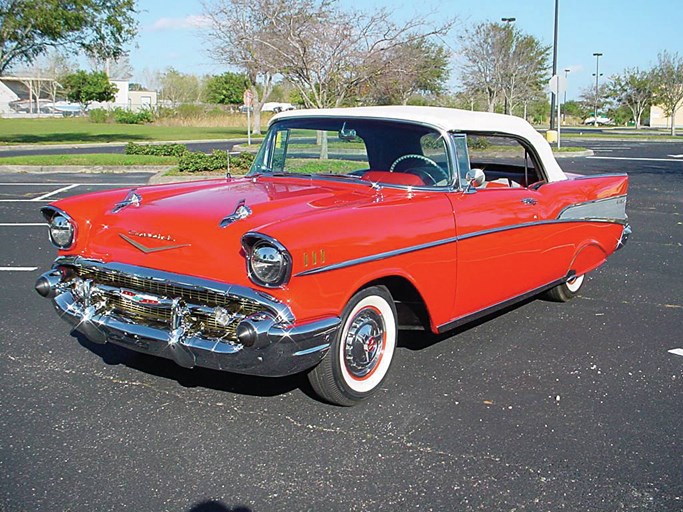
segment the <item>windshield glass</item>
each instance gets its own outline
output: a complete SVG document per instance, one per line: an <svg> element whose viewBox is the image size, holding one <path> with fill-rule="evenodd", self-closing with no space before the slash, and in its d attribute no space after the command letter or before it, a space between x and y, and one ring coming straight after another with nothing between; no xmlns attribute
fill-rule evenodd
<svg viewBox="0 0 683 512"><path fill-rule="evenodd" d="M439 132L431 128L412 124L377 120L347 119L298 118L279 121L272 125L252 167L251 174L262 173L302 175L343 176L392 185L417 186L448 186L451 181L450 165L445 141Z"/></svg>

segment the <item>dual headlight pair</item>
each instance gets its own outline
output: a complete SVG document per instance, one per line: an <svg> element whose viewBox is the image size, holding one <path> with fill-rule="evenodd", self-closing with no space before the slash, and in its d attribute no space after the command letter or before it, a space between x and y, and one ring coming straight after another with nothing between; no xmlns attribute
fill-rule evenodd
<svg viewBox="0 0 683 512"><path fill-rule="evenodd" d="M242 243L247 259L247 271L251 280L258 285L272 288L284 285L290 279L292 262L290 254L278 241L260 233L247 233L242 238ZM64 250L71 248L75 242L76 234L76 224L65 212L53 207L45 207L41 210L49 225L49 236L51 243L59 249Z"/></svg>

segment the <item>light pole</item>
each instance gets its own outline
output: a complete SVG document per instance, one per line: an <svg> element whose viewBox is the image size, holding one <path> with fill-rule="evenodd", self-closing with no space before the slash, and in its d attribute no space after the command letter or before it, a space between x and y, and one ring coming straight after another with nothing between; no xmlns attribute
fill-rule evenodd
<svg viewBox="0 0 683 512"><path fill-rule="evenodd" d="M553 54L552 71L552 76L555 76L557 73L557 59L558 37L559 13L559 0L555 0L554 32ZM554 94L551 94L550 130L555 130L555 102L558 101L559 103L559 98L556 98Z"/></svg>
<svg viewBox="0 0 683 512"><path fill-rule="evenodd" d="M566 113L567 93L567 84L565 83L564 99L563 104L564 104L563 115L563 120L566 124ZM564 68L565 77L565 81L566 83L567 79L568 74L571 70L567 68L565 70Z"/></svg>
<svg viewBox="0 0 683 512"><path fill-rule="evenodd" d="M501 18L502 23L503 22L508 26L512 23L516 21L516 17L505 17ZM508 99L507 94L504 99L504 113L506 114L510 114L509 109Z"/></svg>
<svg viewBox="0 0 683 512"><path fill-rule="evenodd" d="M595 100L594 121L594 127L598 125L597 118L598 120L598 105L599 83L599 58L604 54L596 52L592 55L596 57L596 71L595 75L596 79L595 86Z"/></svg>

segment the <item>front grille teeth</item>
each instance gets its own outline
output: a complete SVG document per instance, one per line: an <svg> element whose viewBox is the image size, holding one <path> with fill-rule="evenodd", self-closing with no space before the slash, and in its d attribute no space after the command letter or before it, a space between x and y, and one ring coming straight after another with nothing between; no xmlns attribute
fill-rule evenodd
<svg viewBox="0 0 683 512"><path fill-rule="evenodd" d="M180 299L186 304L189 314L186 320L190 331L194 334L221 342L237 343L236 331L239 321L253 314L271 312L264 305L248 299L197 287L190 287L162 280L146 278L99 267L73 267L74 281L74 288L78 288L77 283L89 281L93 285L104 305L102 309L108 314L113 314L130 322L171 331L172 325L172 303L174 299Z"/></svg>

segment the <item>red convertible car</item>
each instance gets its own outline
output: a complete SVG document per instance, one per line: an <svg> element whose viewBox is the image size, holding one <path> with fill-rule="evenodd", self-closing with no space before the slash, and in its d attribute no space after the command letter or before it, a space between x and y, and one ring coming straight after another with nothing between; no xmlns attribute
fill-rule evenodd
<svg viewBox="0 0 683 512"><path fill-rule="evenodd" d="M282 376L306 371L317 394L333 404L352 405L375 393L387 375L395 353L399 326L414 324L439 333L536 294L566 302L580 290L584 277L624 244L630 232L625 211L628 181L627 175L567 175L561 170L545 140L524 120L511 116L427 107L370 107L286 112L274 117L250 172L246 176L187 183L114 190L60 200L42 209L52 242L60 252L51 270L40 277L35 286L39 294L51 298L59 315L93 343L110 343L173 360L185 368L197 366L260 376Z"/></svg>

